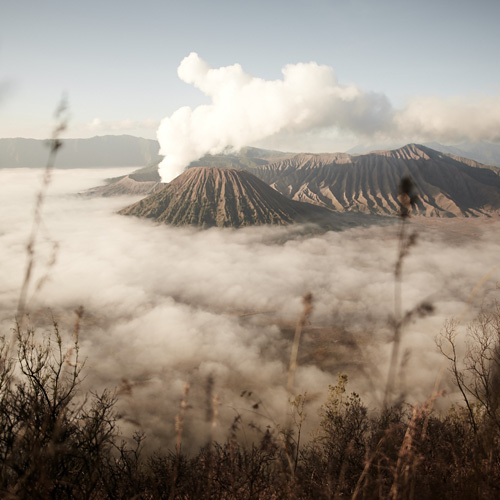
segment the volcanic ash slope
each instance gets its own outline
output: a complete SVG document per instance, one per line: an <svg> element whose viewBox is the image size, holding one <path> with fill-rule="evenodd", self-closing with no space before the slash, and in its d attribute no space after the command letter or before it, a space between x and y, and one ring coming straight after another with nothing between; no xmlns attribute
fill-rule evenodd
<svg viewBox="0 0 500 500"><path fill-rule="evenodd" d="M149 218L160 222L178 226L192 225L204 228L213 227L238 227L267 224L282 225L311 222L333 226L337 221L339 229L353 224L346 219L336 221L337 216L327 209L309 204L288 199L247 171L235 169L196 167L188 170L154 194L120 211L121 215L130 215Z"/></svg>
<svg viewBox="0 0 500 500"><path fill-rule="evenodd" d="M356 212L391 215L395 215L400 211L397 199L399 182L403 176L412 176L419 197L412 213L421 215L444 217L487 215L500 212L500 170L463 158L451 157L420 145L411 144L396 150L382 150L360 155L352 155L344 153L328 154L302 154L255 168L253 173L284 195L295 200L312 203L341 212Z"/></svg>

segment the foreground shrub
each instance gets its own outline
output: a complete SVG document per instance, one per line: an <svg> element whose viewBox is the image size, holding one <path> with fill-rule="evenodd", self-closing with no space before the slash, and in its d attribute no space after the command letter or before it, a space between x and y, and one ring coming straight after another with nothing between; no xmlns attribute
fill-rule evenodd
<svg viewBox="0 0 500 500"><path fill-rule="evenodd" d="M445 328L442 349L451 346L446 355L459 390L463 390L464 402L439 416L432 409L435 395L423 404L412 406L400 404L379 410L366 408L359 394L347 392L348 379L343 374L330 389L328 398L320 410L320 424L314 437L302 445L299 434L304 412L304 398L294 400L301 416L295 429L269 428L262 432L260 441L245 446L237 439L245 423L239 419L229 431L227 441L209 443L192 456L184 454L179 442L171 452L144 453L143 446L146 436L137 433L130 441L120 435L114 410L115 398L110 392L82 394L80 383L84 366L80 359L77 334L70 348L66 348L56 322L50 332L39 336L33 329L16 326L13 342L0 340L0 498L11 499L248 499L417 499L487 499L500 497L500 432L498 424L497 385L498 320L500 313L499 309L491 316L482 315L470 327L465 361L461 362L456 354L456 329Z"/></svg>
<svg viewBox="0 0 500 500"><path fill-rule="evenodd" d="M0 437L0 490L2 498L89 498L99 486L102 460L109 453L116 434L115 419L112 411L114 399L108 392L88 395L84 398L77 394L82 367L79 358L78 342L76 338L72 348L65 350L58 326L54 323L52 332L38 339L33 329L22 330L19 324L14 332L18 348L17 357L11 355L12 345L1 338Z"/></svg>

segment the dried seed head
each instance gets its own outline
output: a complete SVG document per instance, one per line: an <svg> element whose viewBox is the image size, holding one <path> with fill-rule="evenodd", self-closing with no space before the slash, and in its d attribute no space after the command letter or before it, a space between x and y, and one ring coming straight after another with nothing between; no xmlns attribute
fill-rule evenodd
<svg viewBox="0 0 500 500"><path fill-rule="evenodd" d="M412 206L416 204L418 197L416 193L416 187L411 177L410 176L406 176L401 179L399 186L398 199L401 205L400 208L400 215L403 219L409 217Z"/></svg>

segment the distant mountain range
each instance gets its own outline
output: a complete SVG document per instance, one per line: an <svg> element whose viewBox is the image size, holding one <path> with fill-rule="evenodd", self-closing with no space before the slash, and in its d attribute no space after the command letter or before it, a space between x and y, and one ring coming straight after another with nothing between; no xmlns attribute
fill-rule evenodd
<svg viewBox="0 0 500 500"><path fill-rule="evenodd" d="M99 136L87 139L62 139L63 146L58 152L55 164L56 168L68 169L75 168L90 168L124 166L139 166L157 162L162 158L158 155L159 147L157 141L125 135L119 136ZM11 139L0 139L0 168L40 168L45 166L49 152L46 141L33 139L15 138Z"/></svg>
<svg viewBox="0 0 500 500"><path fill-rule="evenodd" d="M252 168L252 172L282 194L294 200L312 203L342 212L357 212L388 215L395 215L399 209L397 198L399 181L402 177L410 175L415 183L419 199L415 208L415 213L430 216L469 216L486 215L500 210L500 169L483 165L468 159L450 156L420 145L413 144L394 150L384 150L358 155L344 153L328 154L299 154L287 159Z"/></svg>
<svg viewBox="0 0 500 500"><path fill-rule="evenodd" d="M486 165L500 167L500 145L485 142L475 143L464 143L454 146L446 146L435 142L425 143L425 145L438 151L460 157L471 159Z"/></svg>
<svg viewBox="0 0 500 500"><path fill-rule="evenodd" d="M159 148L157 141L126 135L109 135L83 139L63 139L63 148L59 151L55 168L71 168L127 166L149 165L160 161ZM44 168L48 154L47 141L34 139L18 138L7 139L0 138L0 168ZM190 166L211 166L239 168L247 168L292 156L295 154L248 147L236 154L208 155L200 160L193 162ZM435 142L423 143L423 145L437 151L472 160L488 165L500 167L500 145L485 142L460 144L448 146ZM377 150L398 149L404 145L395 144L391 145L361 144L347 151L348 154L363 154Z"/></svg>
<svg viewBox="0 0 500 500"><path fill-rule="evenodd" d="M464 143L449 146L441 144L437 142L427 142L422 145L443 153L449 154L463 158L467 158L486 165L495 166L500 167L500 145L486 142ZM398 149L405 144L359 144L346 152L350 154L362 154L379 150Z"/></svg>
<svg viewBox="0 0 500 500"><path fill-rule="evenodd" d="M408 175L415 181L418 196L413 213L428 216L446 217L491 215L500 212L500 169L463 156L460 149L448 147L445 153L423 145L411 144L396 149L374 151L362 154L334 153L325 154L287 153L248 147L237 153L208 155L191 164L186 172L167 185L161 183L157 168L160 158L156 141L127 136L103 136L90 139L66 139L57 158L57 165L61 168L149 165L126 176L109 179L106 185L89 190L86 194L93 196L139 195L149 197L122 212L173 224L192 224L208 227L213 225L237 227L263 223L286 224L297 222L331 220L331 214L398 215L398 186L401 178ZM0 139L0 167L42 167L48 152L43 142L29 139ZM488 159L495 159L495 144L476 151ZM338 220L333 225L342 225Z"/></svg>

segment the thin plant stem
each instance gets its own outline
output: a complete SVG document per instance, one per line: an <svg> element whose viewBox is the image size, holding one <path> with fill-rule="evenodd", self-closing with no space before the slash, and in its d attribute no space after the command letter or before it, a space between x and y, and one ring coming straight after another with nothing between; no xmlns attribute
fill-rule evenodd
<svg viewBox="0 0 500 500"><path fill-rule="evenodd" d="M32 226L29 238L26 246L27 258L25 270L17 307L16 316L16 322L20 329L22 327L27 308L27 297L32 277L36 259L36 246L38 234L42 223L42 210L51 180L57 154L62 145L60 135L67 129L67 99L63 97L56 111L55 115L57 122L49 142L49 156L45 168L41 186L36 198Z"/></svg>

